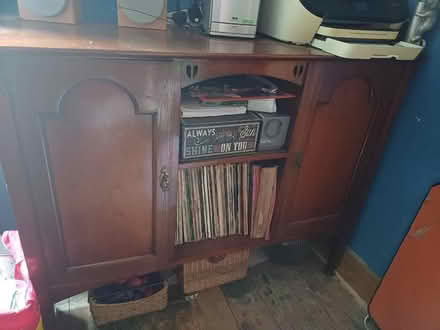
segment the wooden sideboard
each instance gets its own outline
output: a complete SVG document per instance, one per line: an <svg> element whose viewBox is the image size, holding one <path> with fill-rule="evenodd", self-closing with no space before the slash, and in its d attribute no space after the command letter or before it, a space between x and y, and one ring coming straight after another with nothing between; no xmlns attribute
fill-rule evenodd
<svg viewBox="0 0 440 330"><path fill-rule="evenodd" d="M37 291L47 325L53 317L53 303L90 288L139 274L171 268L186 261L225 253L241 248L250 248L296 239L331 237L335 243L328 270L334 270L358 213L384 146L389 128L407 87L413 63L381 60L367 61L342 60L314 49L283 44L265 38L253 41L210 38L188 31L142 31L126 28L52 25L43 23L13 23L0 28L0 156L31 276ZM288 148L275 152L257 153L223 159L179 164L180 89L197 81L234 74L254 74L268 76L298 87L298 98L284 109L297 117L290 130ZM270 240L238 236L174 246L176 223L177 175L178 168L226 162L249 162L266 159L277 159L283 162ZM160 186L161 173L167 175L167 190Z"/></svg>

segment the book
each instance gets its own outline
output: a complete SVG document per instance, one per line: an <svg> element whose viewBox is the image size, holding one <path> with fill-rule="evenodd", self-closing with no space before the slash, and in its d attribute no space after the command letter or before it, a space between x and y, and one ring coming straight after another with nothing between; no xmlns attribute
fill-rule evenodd
<svg viewBox="0 0 440 330"><path fill-rule="evenodd" d="M218 116L233 115L242 114L246 113L247 109L247 101L231 102L201 102L196 99L192 99L186 101L181 104L181 108L182 118L210 117L214 116Z"/></svg>
<svg viewBox="0 0 440 330"><path fill-rule="evenodd" d="M229 176L230 182L229 180L230 187L229 185L230 193L230 198L231 216L231 220L232 234L237 234L237 230L236 221L237 217L236 212L236 197L235 184L234 186L235 181L234 168L234 164L229 165Z"/></svg>
<svg viewBox="0 0 440 330"><path fill-rule="evenodd" d="M194 226L193 219L192 206L193 202L191 194L191 184L190 180L189 171L188 169L185 169L184 173L185 181L185 191L187 210L188 218L187 227L188 225L187 232L187 236L188 234L187 240L189 241L193 241L195 240L194 233Z"/></svg>
<svg viewBox="0 0 440 330"><path fill-rule="evenodd" d="M230 211L230 230L229 234L232 235L236 234L235 221L234 199L233 180L233 166L232 164L228 164L228 199L229 205L228 207Z"/></svg>
<svg viewBox="0 0 440 330"><path fill-rule="evenodd" d="M200 221L198 211L198 207L199 200L197 194L196 177L196 173L195 169L189 169L190 184L192 203L192 211L194 228L194 239L197 241L201 239Z"/></svg>
<svg viewBox="0 0 440 330"><path fill-rule="evenodd" d="M207 238L212 238L211 224L211 220L210 219L211 215L210 212L211 212L209 203L208 202L209 198L208 189L207 174L206 167L204 167L200 170L202 170L201 177L202 177L203 197L203 201L205 212L204 216L205 218L205 222L207 230Z"/></svg>
<svg viewBox="0 0 440 330"><path fill-rule="evenodd" d="M180 172L178 174L178 178L177 193L178 195L176 207L177 207L177 217L176 230L175 245L178 245L183 243L183 239L181 231L182 219L182 205L180 195L181 197L181 188L180 190L181 183L179 178Z"/></svg>
<svg viewBox="0 0 440 330"><path fill-rule="evenodd" d="M261 166L257 165L253 165L255 166L252 166L252 203L251 224L251 230L250 235L251 237L255 237L255 231L256 207L258 198L259 190L259 183Z"/></svg>
<svg viewBox="0 0 440 330"><path fill-rule="evenodd" d="M215 214L213 205L212 200L213 202L212 190L212 186L210 168L209 166L205 168L205 173L207 182L207 186L208 196L207 202L209 206L210 214L210 223L212 234L212 238L215 238Z"/></svg>
<svg viewBox="0 0 440 330"><path fill-rule="evenodd" d="M239 234L243 234L243 230L242 211L242 164L236 164L236 181L237 201L237 214L238 232Z"/></svg>
<svg viewBox="0 0 440 330"><path fill-rule="evenodd" d="M245 235L249 235L249 221L248 216L249 206L249 202L248 198L249 194L249 175L248 164L243 162L242 167L242 177L243 183L242 181L243 187L243 222L244 222L243 229L243 234Z"/></svg>
<svg viewBox="0 0 440 330"><path fill-rule="evenodd" d="M211 201L213 206L213 218L215 233L215 237L220 237L220 224L219 211L217 192L216 181L215 166L211 166L209 167L210 171L210 184L212 199Z"/></svg>
<svg viewBox="0 0 440 330"><path fill-rule="evenodd" d="M248 101L248 110L251 111L261 112L272 113L276 113L277 111L277 107L276 100L274 99L254 99Z"/></svg>
<svg viewBox="0 0 440 330"><path fill-rule="evenodd" d="M261 238L270 239L270 228L273 216L276 195L277 177L278 166L262 167L255 165L252 170L253 175L252 180L253 180L252 193L252 221L251 238Z"/></svg>
<svg viewBox="0 0 440 330"><path fill-rule="evenodd" d="M223 186L222 182L223 170L223 165L217 165L215 171L216 178L217 200L218 215L219 227L219 237L221 237L225 236L225 211L224 204L225 206L223 195Z"/></svg>
<svg viewBox="0 0 440 330"><path fill-rule="evenodd" d="M187 234L188 228L187 224L188 222L187 207L186 203L185 184L185 180L184 171L180 171L179 173L180 181L180 196L182 204L182 218L183 220L182 225L183 237L183 241L188 241L188 232Z"/></svg>
<svg viewBox="0 0 440 330"><path fill-rule="evenodd" d="M197 195L199 200L198 205L199 206L198 211L198 216L200 220L200 225L202 233L201 234L201 238L206 240L207 236L207 229L205 221L205 217L204 215L205 209L203 201L203 189L201 175L201 169L199 168L195 168L196 178L196 185Z"/></svg>
<svg viewBox="0 0 440 330"><path fill-rule="evenodd" d="M268 173L265 174L270 177L269 181L271 186L267 188L270 198L268 198L267 203L267 211L262 231L266 240L269 240L270 238L271 225L273 217L275 204L276 200L277 184L277 175L278 168L277 166L267 169Z"/></svg>
<svg viewBox="0 0 440 330"><path fill-rule="evenodd" d="M274 180L275 184L274 183L272 187L271 198L269 203L270 207L268 209L268 216L266 220L264 231L265 233L265 237L264 235L265 240L270 240L271 226L273 218L274 211L276 199L276 194L277 190L276 179Z"/></svg>

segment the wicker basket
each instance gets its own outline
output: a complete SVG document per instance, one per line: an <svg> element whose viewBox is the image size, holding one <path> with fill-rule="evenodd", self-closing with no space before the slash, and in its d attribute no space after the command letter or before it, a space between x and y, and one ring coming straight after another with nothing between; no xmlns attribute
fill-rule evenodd
<svg viewBox="0 0 440 330"><path fill-rule="evenodd" d="M116 304L101 304L97 303L93 296L89 296L90 311L97 326L116 321L151 312L163 310L167 307L168 301L168 285L166 281L163 282L164 287L159 291L148 297L128 302Z"/></svg>
<svg viewBox="0 0 440 330"><path fill-rule="evenodd" d="M225 256L214 257L189 263L183 265L183 270L180 275L179 278L183 286L183 290L185 294L188 294L200 291L244 278L247 274L249 254L249 248L238 252L229 254Z"/></svg>

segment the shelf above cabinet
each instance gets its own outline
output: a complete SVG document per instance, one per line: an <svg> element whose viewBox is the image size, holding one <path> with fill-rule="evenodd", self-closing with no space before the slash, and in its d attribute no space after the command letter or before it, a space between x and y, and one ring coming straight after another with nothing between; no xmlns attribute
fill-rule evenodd
<svg viewBox="0 0 440 330"><path fill-rule="evenodd" d="M289 156L287 150L278 150L280 151L256 152L246 154L236 155L228 155L224 157L220 157L212 159L194 159L180 162L179 168L190 168L206 166L221 164L232 163L240 163L266 160L285 159Z"/></svg>

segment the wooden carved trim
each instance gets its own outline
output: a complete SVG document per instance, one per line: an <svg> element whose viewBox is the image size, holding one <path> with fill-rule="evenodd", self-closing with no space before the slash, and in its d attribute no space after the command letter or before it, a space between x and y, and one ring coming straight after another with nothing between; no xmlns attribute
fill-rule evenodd
<svg viewBox="0 0 440 330"><path fill-rule="evenodd" d="M89 78L77 82L66 89L63 95L59 98L57 106L57 113L62 113L63 104L66 96L73 90L79 86L85 83L92 82L92 81L109 83L120 89L126 94L127 94L133 104L135 109L135 113L148 113L150 114L157 113L159 109L159 104L153 100L153 96L141 97L137 97L130 92L129 89L124 86L120 83L112 79L104 78Z"/></svg>

